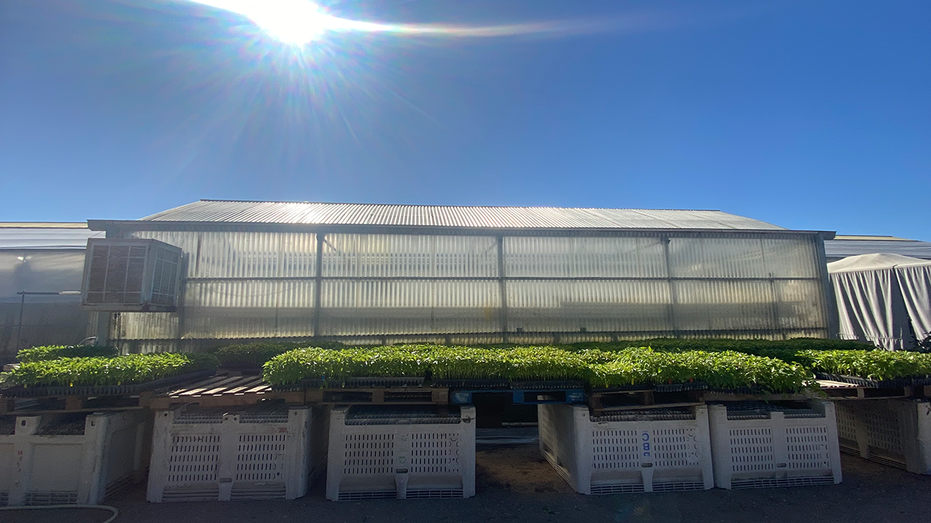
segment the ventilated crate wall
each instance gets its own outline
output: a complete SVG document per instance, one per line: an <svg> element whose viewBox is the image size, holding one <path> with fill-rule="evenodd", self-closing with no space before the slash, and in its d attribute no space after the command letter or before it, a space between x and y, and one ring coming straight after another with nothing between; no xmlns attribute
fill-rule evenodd
<svg viewBox="0 0 931 523"><path fill-rule="evenodd" d="M708 406L714 465L715 485L720 488L758 488L832 484L840 483L842 478L834 405L829 402L814 400L804 406L782 407L761 402L736 402Z"/></svg>
<svg viewBox="0 0 931 523"><path fill-rule="evenodd" d="M290 407L282 404L271 406L260 405L240 408L180 409L156 412L147 499L151 502L196 501L220 501L258 499L293 499L303 496L315 476L321 471L325 458L326 418L321 410L304 407Z"/></svg>
<svg viewBox="0 0 931 523"><path fill-rule="evenodd" d="M89 414L82 413L57 415L6 417L0 424L0 504L21 505L97 504L123 487L143 478L147 457L148 416L144 411L136 410L105 414Z"/></svg>
<svg viewBox="0 0 931 523"><path fill-rule="evenodd" d="M931 474L931 404L926 400L894 399L890 400L838 401L834 403L837 415L838 430L841 449L876 462L897 467L919 474Z"/></svg>
<svg viewBox="0 0 931 523"><path fill-rule="evenodd" d="M436 407L360 406L334 409L331 414L327 476L327 499L335 500L438 498L459 498L475 496L475 410L473 406L449 407L446 413Z"/></svg>
<svg viewBox="0 0 931 523"><path fill-rule="evenodd" d="M543 455L564 479L578 492L584 494L694 490L713 488L711 453L706 407L621 412L597 417L591 416L587 406L571 405L538 405L538 413L540 448Z"/></svg>

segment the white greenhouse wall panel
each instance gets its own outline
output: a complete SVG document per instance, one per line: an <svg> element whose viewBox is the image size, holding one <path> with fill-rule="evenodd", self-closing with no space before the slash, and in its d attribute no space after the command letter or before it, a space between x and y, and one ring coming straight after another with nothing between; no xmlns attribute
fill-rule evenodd
<svg viewBox="0 0 931 523"><path fill-rule="evenodd" d="M803 332L814 332L819 337L827 337L828 331L825 316L826 307L824 295L820 292L822 288L820 280L780 280L773 283L775 289L777 313L779 320L778 327L784 330L789 335L803 336ZM804 334L805 337L812 334Z"/></svg>
<svg viewBox="0 0 931 523"><path fill-rule="evenodd" d="M235 338L268 337L313 336L313 320L314 280L226 280L189 282L185 294L184 336L191 338Z"/></svg>
<svg viewBox="0 0 931 523"><path fill-rule="evenodd" d="M505 265L504 273L507 277L546 278L581 278L588 277L599 278L620 277L643 278L666 277L666 269L662 239L655 237L582 237L578 238L556 237L505 237L504 241Z"/></svg>
<svg viewBox="0 0 931 523"><path fill-rule="evenodd" d="M789 237L765 238L761 240L763 247L767 273L771 278L805 278L820 279L823 267L819 269L818 245L813 237Z"/></svg>
<svg viewBox="0 0 931 523"><path fill-rule="evenodd" d="M316 235L312 233L225 232L140 231L132 233L130 237L156 239L181 248L186 255L187 269L186 275L190 278L254 278L277 277L311 277L315 276L316 254Z"/></svg>
<svg viewBox="0 0 931 523"><path fill-rule="evenodd" d="M499 330L498 312L500 307L498 284L494 281L416 280L325 280L321 300L321 335L393 334L444 333L470 333L493 332Z"/></svg>
<svg viewBox="0 0 931 523"><path fill-rule="evenodd" d="M18 350L38 345L67 343L77 344L92 334L91 313L80 308L80 294L48 295L26 295L24 303L20 291L58 293L64 291L81 291L85 255L83 250L69 251L0 250L0 361L11 360Z"/></svg>
<svg viewBox="0 0 931 523"><path fill-rule="evenodd" d="M113 339L128 342L136 350L175 339L178 347L221 339L302 338L323 336L379 339L487 339L501 341L503 327L512 336L534 342L533 333L552 333L562 339L607 335L612 338L652 336L787 337L829 335L824 283L817 236L789 234L711 233L634 233L624 236L502 236L493 236L330 233L320 239L312 232L131 232L132 237L157 239L183 248L186 271L183 308L176 313L123 315L111 329ZM314 310L318 291L320 311Z"/></svg>
<svg viewBox="0 0 931 523"><path fill-rule="evenodd" d="M776 322L772 289L769 282L757 280L742 281L738 280L712 281L692 280L673 282L677 298L674 311L677 330L686 331L742 331L776 329Z"/></svg>
<svg viewBox="0 0 931 523"><path fill-rule="evenodd" d="M704 238L674 238L669 239L669 261L671 276L681 278L766 278L761 241L758 239L740 238L718 238L714 237Z"/></svg>
<svg viewBox="0 0 931 523"><path fill-rule="evenodd" d="M670 298L667 281L613 280L597 281L552 280L525 281L508 281L508 323L510 331L522 330L528 332L580 332L582 328L587 331L618 332L628 331L666 333L672 331L669 314Z"/></svg>
<svg viewBox="0 0 931 523"><path fill-rule="evenodd" d="M407 235L331 234L326 236L323 248L323 277L363 277L367 278L406 277L418 278L429 277L497 277L497 241L493 237Z"/></svg>

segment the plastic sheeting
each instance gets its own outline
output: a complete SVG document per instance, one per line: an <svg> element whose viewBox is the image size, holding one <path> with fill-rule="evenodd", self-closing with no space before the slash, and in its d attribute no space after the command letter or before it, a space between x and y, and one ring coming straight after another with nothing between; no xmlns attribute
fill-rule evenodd
<svg viewBox="0 0 931 523"><path fill-rule="evenodd" d="M80 343L89 333L90 314L80 308L80 294L73 294L81 289L84 264L84 251L24 250L0 250L0 358L9 359L19 349L51 343L59 344Z"/></svg>
<svg viewBox="0 0 931 523"><path fill-rule="evenodd" d="M545 343L557 339L663 336L791 337L806 336L827 337L829 332L825 298L826 272L820 264L820 238L815 234L773 233L636 233L599 236L327 233L319 238L312 232L197 231L135 231L131 237L154 238L183 248L186 266L182 309L175 313L123 313L114 324L113 338L126 341L246 339L320 336L359 339L416 339L420 336L458 340L511 338Z"/></svg>
<svg viewBox="0 0 931 523"><path fill-rule="evenodd" d="M931 262L919 259L893 254L867 254L829 263L828 268L838 310L840 337L868 341L887 349L894 350L913 347L916 338L921 339L931 333Z"/></svg>

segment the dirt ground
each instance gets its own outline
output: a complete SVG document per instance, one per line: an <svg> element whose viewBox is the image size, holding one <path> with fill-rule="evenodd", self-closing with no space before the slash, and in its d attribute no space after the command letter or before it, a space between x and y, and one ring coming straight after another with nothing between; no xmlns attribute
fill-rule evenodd
<svg viewBox="0 0 931 523"><path fill-rule="evenodd" d="M477 448L476 496L470 499L343 502L329 502L324 497L325 480L318 480L304 498L293 501L254 501L250 502L150 504L145 501L145 490L141 485L108 501L121 512L116 522L161 523L217 523L278 521L291 522L364 523L481 521L661 523L744 522L765 523L788 522L931 522L931 477L915 475L848 456L843 456L844 481L841 485L733 491L714 489L709 491L591 496L577 495L541 457L535 444L524 443L517 445L482 445ZM109 512L72 510L0 511L0 522L35 523L41 522L100 523L110 516Z"/></svg>

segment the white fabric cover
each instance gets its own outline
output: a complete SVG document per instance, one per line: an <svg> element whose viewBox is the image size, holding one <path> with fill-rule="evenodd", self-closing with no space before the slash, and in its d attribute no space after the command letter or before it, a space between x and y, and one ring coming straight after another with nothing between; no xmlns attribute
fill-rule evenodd
<svg viewBox="0 0 931 523"><path fill-rule="evenodd" d="M892 254L870 254L847 258L827 264L837 307L841 338L865 340L890 350L895 350L913 347L912 331L919 339L931 333L931 261Z"/></svg>

